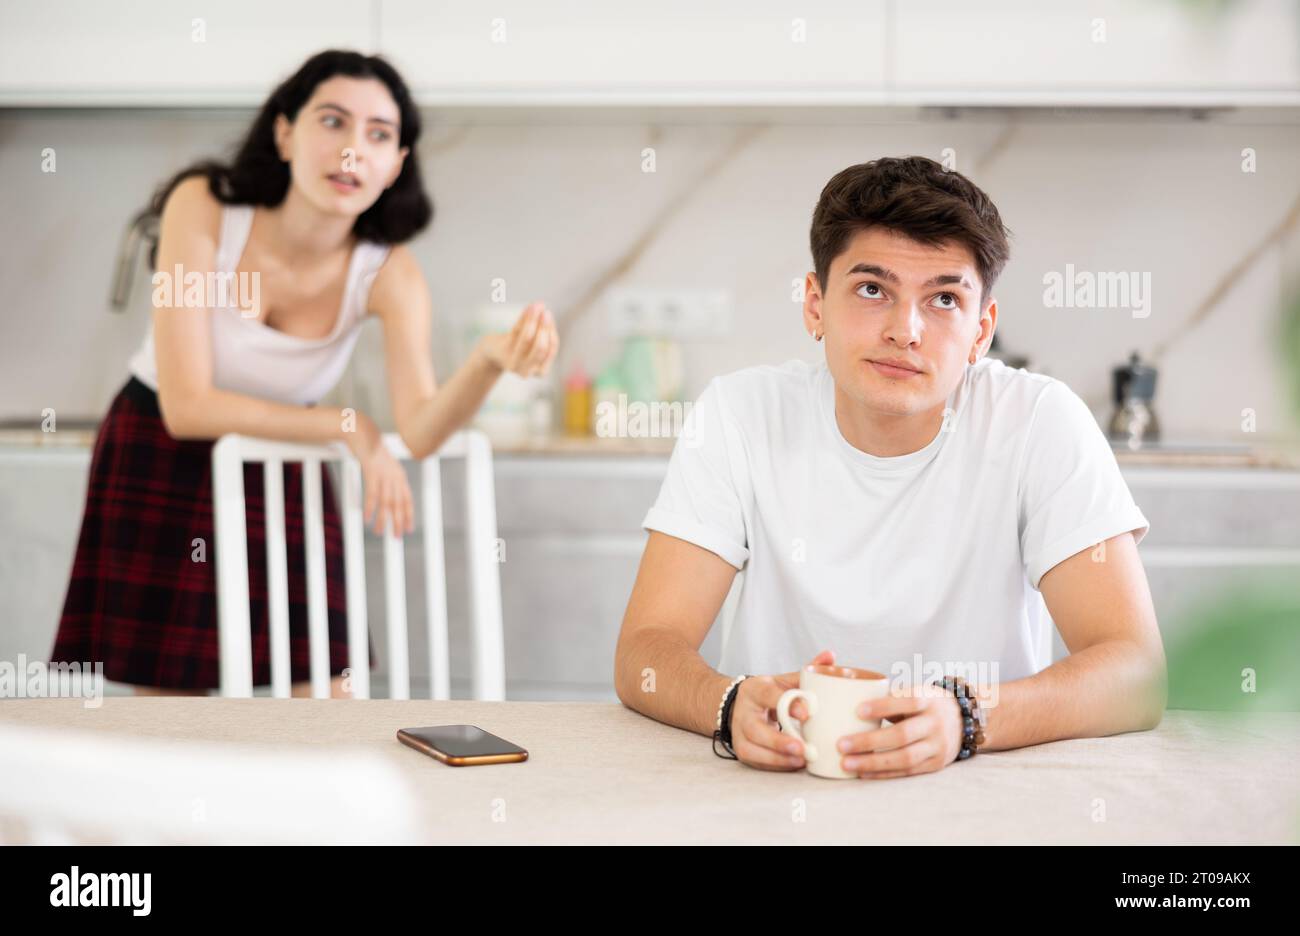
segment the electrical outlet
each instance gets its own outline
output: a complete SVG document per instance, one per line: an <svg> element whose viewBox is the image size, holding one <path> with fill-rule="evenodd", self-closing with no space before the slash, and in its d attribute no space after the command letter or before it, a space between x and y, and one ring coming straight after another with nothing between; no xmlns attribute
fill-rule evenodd
<svg viewBox="0 0 1300 936"><path fill-rule="evenodd" d="M617 337L636 335L681 338L725 337L731 330L731 297L727 290L691 290L619 289L610 291L607 303L610 333Z"/></svg>

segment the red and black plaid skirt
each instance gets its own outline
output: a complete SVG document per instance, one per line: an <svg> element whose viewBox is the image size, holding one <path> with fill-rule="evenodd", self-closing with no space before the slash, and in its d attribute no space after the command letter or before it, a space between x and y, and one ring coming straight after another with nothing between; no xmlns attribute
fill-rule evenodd
<svg viewBox="0 0 1300 936"><path fill-rule="evenodd" d="M219 688L219 664L210 440L177 440L166 432L154 390L132 376L114 399L96 437L78 544L51 662L103 662L105 679L142 686L182 689ZM254 684L270 684L269 624L262 464L245 464L244 472ZM292 681L310 679L301 464L285 464L284 493ZM322 467L322 484L330 672L339 675L348 665L345 585L341 522L328 472Z"/></svg>

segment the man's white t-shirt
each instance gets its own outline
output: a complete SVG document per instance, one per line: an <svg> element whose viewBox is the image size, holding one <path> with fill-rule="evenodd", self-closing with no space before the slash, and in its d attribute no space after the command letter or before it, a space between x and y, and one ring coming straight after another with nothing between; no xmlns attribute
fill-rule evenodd
<svg viewBox="0 0 1300 936"><path fill-rule="evenodd" d="M798 362L749 368L712 380L690 411L671 458L666 479L642 526L702 546L745 573L733 621L724 641L720 672L766 674L794 671L824 649L834 649L838 663L921 680L931 672L978 672L980 678L1001 683L1034 674L1051 663L1053 625L1037 586L1045 572L1068 557L1131 529L1139 542L1150 528L1120 473L1111 447L1083 401L1061 381L985 358L970 367L947 401L946 423L925 448L897 457L875 457L854 447L842 436L834 415L834 382L825 364Z"/></svg>

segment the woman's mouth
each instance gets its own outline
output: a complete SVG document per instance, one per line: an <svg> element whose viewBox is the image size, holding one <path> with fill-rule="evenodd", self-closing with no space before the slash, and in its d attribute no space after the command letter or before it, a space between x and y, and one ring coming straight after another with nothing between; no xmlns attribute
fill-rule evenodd
<svg viewBox="0 0 1300 936"><path fill-rule="evenodd" d="M361 185L356 176L350 173L335 173L327 176L327 178L336 189L341 192L352 192L360 189Z"/></svg>

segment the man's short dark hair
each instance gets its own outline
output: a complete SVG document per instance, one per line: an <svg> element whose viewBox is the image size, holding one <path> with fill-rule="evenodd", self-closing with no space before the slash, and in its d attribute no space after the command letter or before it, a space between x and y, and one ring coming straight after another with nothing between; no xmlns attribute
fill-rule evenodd
<svg viewBox="0 0 1300 936"><path fill-rule="evenodd" d="M884 157L840 170L823 188L813 215L810 238L816 276L824 293L831 264L858 231L877 226L890 229L920 243L935 247L951 240L965 245L972 253L982 284L981 308L1009 257L1008 231L991 199L966 177L925 156Z"/></svg>

